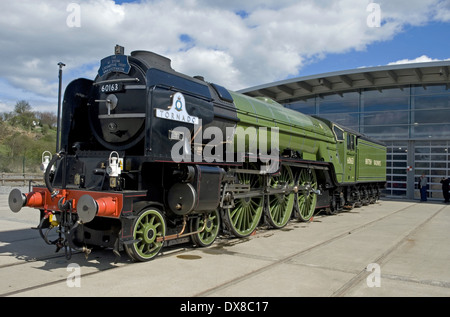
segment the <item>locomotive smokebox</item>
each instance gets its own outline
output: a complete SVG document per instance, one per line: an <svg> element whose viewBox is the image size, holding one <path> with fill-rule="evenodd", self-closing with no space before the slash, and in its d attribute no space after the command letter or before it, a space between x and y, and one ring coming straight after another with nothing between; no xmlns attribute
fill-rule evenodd
<svg viewBox="0 0 450 317"><path fill-rule="evenodd" d="M218 207L220 200L220 186L223 176L225 173L223 169L218 167L205 166L195 165L195 176L188 181L178 182L172 185L168 192L167 199L167 204L170 210L177 215L185 215L191 213L197 213L214 210Z"/></svg>

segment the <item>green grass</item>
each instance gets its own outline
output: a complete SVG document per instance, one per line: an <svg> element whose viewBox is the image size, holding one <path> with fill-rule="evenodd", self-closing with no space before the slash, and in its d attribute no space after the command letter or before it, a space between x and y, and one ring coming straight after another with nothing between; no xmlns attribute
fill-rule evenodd
<svg viewBox="0 0 450 317"><path fill-rule="evenodd" d="M19 126L13 126L8 122L1 122L0 127L0 172L21 173L25 171L30 173L39 172L39 168L41 163L42 153L47 150L54 154L56 141L56 129L38 127L25 129Z"/></svg>

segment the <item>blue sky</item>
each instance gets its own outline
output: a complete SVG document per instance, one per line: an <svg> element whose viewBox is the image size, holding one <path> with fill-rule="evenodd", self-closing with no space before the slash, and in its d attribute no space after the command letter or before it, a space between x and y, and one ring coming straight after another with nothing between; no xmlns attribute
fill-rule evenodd
<svg viewBox="0 0 450 317"><path fill-rule="evenodd" d="M101 58L112 54L115 44L123 45L127 54L134 50L150 50L170 58L174 69L192 76L201 74L208 81L217 83L233 90L237 90L294 77L311 75L341 70L409 62L444 60L450 59L450 0L265 0L77 0L22 0L10 2L1 1L0 40L2 55L0 62L0 112L11 111L18 100L27 100L38 111L56 111L58 84L58 62L62 61L67 65L63 70L63 87L78 77L95 78ZM378 28L368 24L375 4L381 22Z"/></svg>
<svg viewBox="0 0 450 317"><path fill-rule="evenodd" d="M448 40L450 37L450 23L433 22L422 26L418 26L408 27L403 31L397 34L393 39L379 42L368 45L367 49L363 51L351 51L346 53L332 54L321 60L315 63L310 64L301 69L299 76L305 76L341 70L352 69L360 67L368 67L384 65L406 59L413 61L417 58L425 55L432 59L445 60L450 58L450 44Z"/></svg>

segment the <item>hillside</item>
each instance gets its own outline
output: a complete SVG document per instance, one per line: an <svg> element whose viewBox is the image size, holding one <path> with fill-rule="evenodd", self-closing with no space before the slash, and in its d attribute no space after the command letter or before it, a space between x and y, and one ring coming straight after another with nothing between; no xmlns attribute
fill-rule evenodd
<svg viewBox="0 0 450 317"><path fill-rule="evenodd" d="M0 172L17 173L27 172L28 173L39 172L39 168L41 163L42 153L49 150L53 155L56 147L56 118L50 114L36 112L32 112L30 107L26 102L26 107L23 109L23 102L17 104L14 112L0 114ZM46 116L53 117L49 122Z"/></svg>

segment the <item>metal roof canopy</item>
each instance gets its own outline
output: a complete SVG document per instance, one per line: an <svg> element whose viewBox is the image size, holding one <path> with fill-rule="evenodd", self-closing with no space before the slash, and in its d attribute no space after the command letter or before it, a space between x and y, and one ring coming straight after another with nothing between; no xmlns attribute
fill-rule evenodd
<svg viewBox="0 0 450 317"><path fill-rule="evenodd" d="M239 92L253 97L262 96L268 97L280 103L287 103L310 98L316 95L337 94L342 94L346 92L358 91L361 89L376 89L380 90L388 88L403 87L407 85L422 85L425 87L431 84L446 84L448 90L450 86L450 61L442 61L438 62L432 62L392 65L363 68L351 70L333 72L316 75L295 78L271 83L240 90Z"/></svg>

